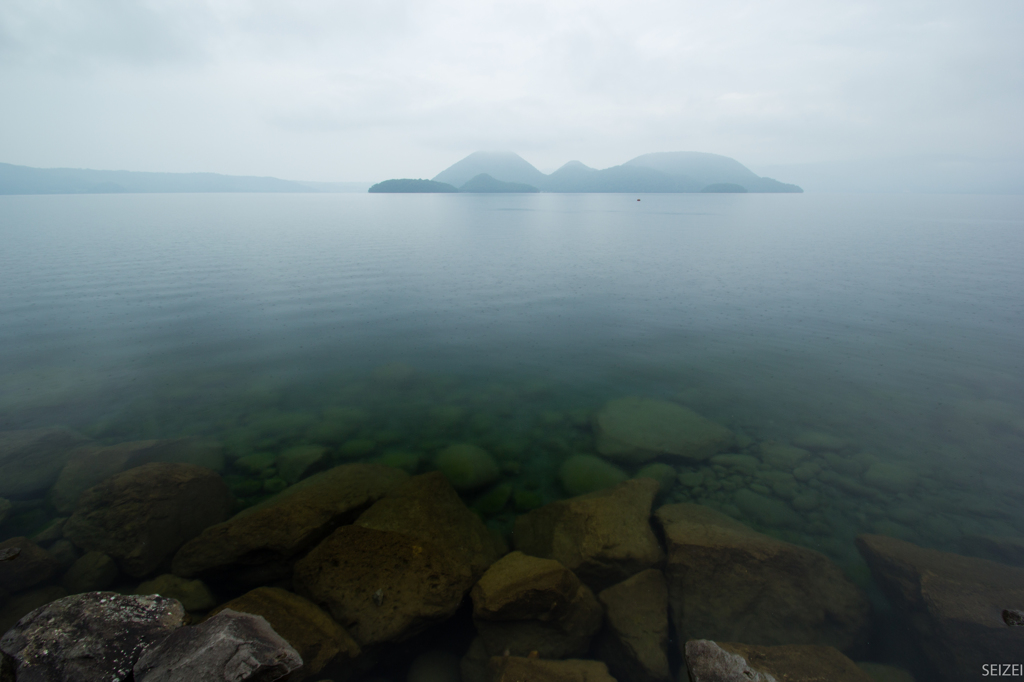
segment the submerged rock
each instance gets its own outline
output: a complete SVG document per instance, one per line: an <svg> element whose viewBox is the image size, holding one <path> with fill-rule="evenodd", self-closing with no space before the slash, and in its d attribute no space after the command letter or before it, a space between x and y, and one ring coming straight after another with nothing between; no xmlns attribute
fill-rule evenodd
<svg viewBox="0 0 1024 682"><path fill-rule="evenodd" d="M290 485L299 481L305 474L309 470L322 462L326 456L327 448L316 445L304 445L290 448L279 454L276 459L277 468L281 478Z"/></svg>
<svg viewBox="0 0 1024 682"><path fill-rule="evenodd" d="M305 479L265 502L245 510L225 522L211 526L180 548L172 563L172 572L183 577L194 578L227 579L242 587L251 587L280 580L290 575L293 562L338 527L351 522L374 502L409 476L403 472L389 467L369 464L351 464L337 467Z"/></svg>
<svg viewBox="0 0 1024 682"><path fill-rule="evenodd" d="M689 640L684 647L685 664L692 682L872 682L871 678L853 662L833 647L817 645L760 646L705 640Z"/></svg>
<svg viewBox="0 0 1024 682"><path fill-rule="evenodd" d="M621 468L593 455L575 454L566 459L559 470L559 477L563 487L568 494L576 496L614 487L629 478L628 474Z"/></svg>
<svg viewBox="0 0 1024 682"><path fill-rule="evenodd" d="M700 639L747 642L754 644L828 644L846 652L866 642L870 607L865 597L828 558L820 553L766 536L708 507L690 504L672 504L661 507L654 513L664 532L668 554L666 572L672 616L681 641Z"/></svg>
<svg viewBox="0 0 1024 682"><path fill-rule="evenodd" d="M57 563L49 553L24 537L15 537L0 543L0 587L10 592L16 592L38 584L50 578L57 568Z"/></svg>
<svg viewBox="0 0 1024 682"><path fill-rule="evenodd" d="M178 629L160 642L146 649L135 664L133 669L135 682L193 682L197 680L211 680L269 682L283 679L304 664L298 653L274 631L263 617L225 610L198 625Z"/></svg>
<svg viewBox="0 0 1024 682"><path fill-rule="evenodd" d="M463 443L449 446L440 452L435 460L435 465L448 480L454 488L463 491L475 490L495 481L501 473L498 464L488 452L475 445Z"/></svg>
<svg viewBox="0 0 1024 682"><path fill-rule="evenodd" d="M165 638L183 625L184 610L175 600L158 597L125 596L110 592L93 592L62 598L40 607L23 618L0 639L0 650L14 659L17 679L26 681L73 680L123 680L129 677L139 656L147 647Z"/></svg>
<svg viewBox="0 0 1024 682"><path fill-rule="evenodd" d="M736 439L730 430L678 404L646 398L628 397L608 402L595 417L594 424L599 454L631 462L643 462L658 456L674 456L685 460L698 461L707 459L731 445Z"/></svg>
<svg viewBox="0 0 1024 682"><path fill-rule="evenodd" d="M612 674L618 679L639 682L670 682L672 678L668 659L669 622L667 585L663 574L655 569L649 569L601 592L598 597L606 612L606 626L599 639L597 650L600 658L606 662Z"/></svg>
<svg viewBox="0 0 1024 682"><path fill-rule="evenodd" d="M78 558L61 578L61 585L71 594L75 594L103 590L109 587L117 577L119 572L115 560L106 554L98 551L90 551Z"/></svg>
<svg viewBox="0 0 1024 682"><path fill-rule="evenodd" d="M485 650L493 656L507 651L514 655L526 656L534 652L545 658L563 658L584 655L589 648L591 640L602 624L602 610L592 592L569 570L556 561L528 556L515 551L493 564L472 589L473 618Z"/></svg>
<svg viewBox="0 0 1024 682"><path fill-rule="evenodd" d="M21 498L36 496L46 491L56 480L61 470L69 458L72 450L88 442L87 438L65 428L42 428L37 429L0 432L0 497Z"/></svg>
<svg viewBox="0 0 1024 682"><path fill-rule="evenodd" d="M13 506L10 501L4 498L0 497L0 524L2 524L8 515Z"/></svg>
<svg viewBox="0 0 1024 682"><path fill-rule="evenodd" d="M870 465L863 475L864 483L891 493L907 493L913 491L918 483L918 475L909 466L900 463L878 462Z"/></svg>
<svg viewBox="0 0 1024 682"><path fill-rule="evenodd" d="M201 612L208 611L216 605L216 599L206 585L200 580L187 580L172 574L163 574L154 579L141 583L133 593L138 594L154 594L175 599L182 603L183 607L190 612Z"/></svg>
<svg viewBox="0 0 1024 682"><path fill-rule="evenodd" d="M855 542L867 562L874 578L904 621L912 637L932 667L936 679L949 681L971 679L977 676L983 664L1004 661L1008 652L1024 652L1024 629L1007 627L1001 616L1004 609L1024 609L1024 569L984 560L919 547L908 542L878 535L860 535Z"/></svg>
<svg viewBox="0 0 1024 682"><path fill-rule="evenodd" d="M489 670L491 682L522 682L527 680L531 682L616 682L603 662L588 660L573 659L558 661L512 656L495 656L490 659Z"/></svg>
<svg viewBox="0 0 1024 682"><path fill-rule="evenodd" d="M627 481L611 489L552 503L518 517L514 529L514 545L525 554L558 560L594 590L601 590L660 563L664 555L650 525L650 514L654 498L658 491L658 483L652 479L642 478Z"/></svg>
<svg viewBox="0 0 1024 682"><path fill-rule="evenodd" d="M271 587L259 587L215 609L210 615L214 615L226 609L264 617L272 628L298 652L304 661L303 668L292 679L303 679L317 674L327 665L349 671L362 650L350 635L325 612L307 599L282 589Z"/></svg>
<svg viewBox="0 0 1024 682"><path fill-rule="evenodd" d="M418 539L406 534L351 525L336 530L295 565L294 582L298 592L318 604L322 604L361 646L405 639L421 631L431 624L445 620L453 614L474 582L471 566L440 546Z"/></svg>
<svg viewBox="0 0 1024 682"><path fill-rule="evenodd" d="M67 596L67 591L58 586L49 586L20 593L7 599L0 611L0 633L5 632L12 627L24 616L44 605Z"/></svg>
<svg viewBox="0 0 1024 682"><path fill-rule="evenodd" d="M987 559L1014 566L1024 567L1024 538L1012 538L972 535L961 538L960 543L963 552L967 555Z"/></svg>
<svg viewBox="0 0 1024 682"><path fill-rule="evenodd" d="M735 505L749 518L767 527L798 527L801 523L801 518L786 502L761 495L746 489L736 490L733 498Z"/></svg>
<svg viewBox="0 0 1024 682"><path fill-rule="evenodd" d="M82 494L75 512L64 525L64 535L82 549L102 551L114 558L123 572L132 577L141 577L153 571L187 541L196 536L206 528L225 519L232 503L227 488L216 472L196 465L176 463L153 463L134 468L112 477Z"/></svg>

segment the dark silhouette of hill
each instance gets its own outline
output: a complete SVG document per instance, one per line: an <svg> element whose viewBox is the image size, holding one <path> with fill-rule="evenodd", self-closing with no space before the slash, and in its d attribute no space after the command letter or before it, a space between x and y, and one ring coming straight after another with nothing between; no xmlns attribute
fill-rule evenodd
<svg viewBox="0 0 1024 682"><path fill-rule="evenodd" d="M0 194L70 194L93 193L195 193L218 192L314 192L325 190L298 183L271 177L233 176L210 173L160 173L57 168L53 169L43 169L0 163Z"/></svg>
<svg viewBox="0 0 1024 682"><path fill-rule="evenodd" d="M488 174L483 173L474 177L461 186L458 191L472 193L535 193L541 191L536 187L525 183L511 182L505 182L497 180Z"/></svg>
<svg viewBox="0 0 1024 682"><path fill-rule="evenodd" d="M496 179L505 182L515 182L540 187L547 176L516 154L509 152L487 152L481 151L471 154L438 174L433 180L460 187L470 180L481 174L487 174Z"/></svg>
<svg viewBox="0 0 1024 682"><path fill-rule="evenodd" d="M455 187L446 183L423 179L391 179L375 184L369 188L368 193L452 193L460 191Z"/></svg>
<svg viewBox="0 0 1024 682"><path fill-rule="evenodd" d="M695 152L664 152L641 155L621 165L600 170L591 168L578 161L571 161L549 175L544 174L516 154L509 152L475 152L435 176L434 180L460 186L481 174L485 174L498 181L528 184L547 192L612 193L661 193L700 192L709 186L736 185L746 192L802 192L802 188L758 176L734 159L720 155Z"/></svg>

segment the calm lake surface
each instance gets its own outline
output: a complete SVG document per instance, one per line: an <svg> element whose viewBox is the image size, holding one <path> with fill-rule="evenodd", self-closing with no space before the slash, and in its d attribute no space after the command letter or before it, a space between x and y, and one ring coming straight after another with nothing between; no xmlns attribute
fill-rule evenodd
<svg viewBox="0 0 1024 682"><path fill-rule="evenodd" d="M590 419L607 401L632 395L676 402L730 428L749 452L765 444L797 445L811 451L829 472L782 486L725 464L693 463L664 499L707 503L763 531L824 552L867 588L870 578L852 543L856 532L877 532L956 552L965 536L1024 536L1024 196L665 195L494 195L340 195L128 195L0 196L0 430L66 425L102 443L196 435L226 444L225 478L248 505L266 496L237 458L316 442L330 448L330 464L401 454L406 467L427 472L435 451L452 442L476 442L500 459L503 482L544 502L566 496L558 471L568 456L595 453ZM47 521L39 510L7 520L4 537ZM506 531L517 510L512 503L488 512L490 525ZM794 493L817 501L793 507ZM470 505L487 490L465 495Z"/></svg>

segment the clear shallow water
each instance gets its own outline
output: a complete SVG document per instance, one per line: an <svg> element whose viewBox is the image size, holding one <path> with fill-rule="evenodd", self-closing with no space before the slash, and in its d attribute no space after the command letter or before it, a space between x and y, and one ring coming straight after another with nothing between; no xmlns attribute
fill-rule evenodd
<svg viewBox="0 0 1024 682"><path fill-rule="evenodd" d="M864 585L867 574L851 542L856 532L882 532L954 552L965 535L1024 536L1020 489L1024 473L1024 197L980 196L643 195L538 195L171 195L0 197L0 430L66 424L104 443L194 434L227 444L229 481L252 502L260 498L232 458L312 442L328 445L334 462L396 450L424 454L423 471L435 451L449 442L477 442L500 457L504 480L547 501L563 495L557 469L571 453L595 451L588 420L607 400L634 394L676 401L730 427L749 443L792 442L811 429L844 439L838 474L859 485L871 463L893 462L913 473L911 484L865 497L840 482L819 487L824 499L795 523L776 525L734 503L735 491L758 483L763 495L787 503L764 484L724 467L683 467L706 475L699 487L676 486L667 499L711 504L760 529L828 553ZM42 520L38 513L6 522L10 533ZM489 519L505 529L516 511L511 503Z"/></svg>

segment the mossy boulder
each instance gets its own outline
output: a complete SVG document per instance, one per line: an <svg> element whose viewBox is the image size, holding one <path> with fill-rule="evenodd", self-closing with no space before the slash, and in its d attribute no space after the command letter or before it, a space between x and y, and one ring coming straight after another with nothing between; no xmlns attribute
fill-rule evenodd
<svg viewBox="0 0 1024 682"><path fill-rule="evenodd" d="M569 495L576 496L613 487L628 479L629 475L622 469L594 455L577 454L568 457L559 469L559 477L563 487Z"/></svg>
<svg viewBox="0 0 1024 682"><path fill-rule="evenodd" d="M485 450L475 445L464 443L449 446L440 452L435 460L435 465L448 480L457 490L466 491L478 489L495 481L500 474L500 469L494 458Z"/></svg>
<svg viewBox="0 0 1024 682"><path fill-rule="evenodd" d="M685 407L671 402L639 397L628 397L610 401L597 413L594 422L598 452L603 455L629 462L645 462L659 455L691 461L705 460L729 447L736 440L731 431Z"/></svg>

